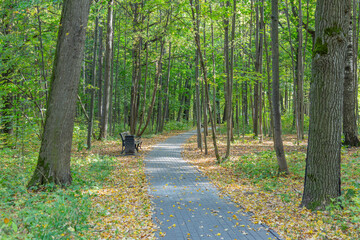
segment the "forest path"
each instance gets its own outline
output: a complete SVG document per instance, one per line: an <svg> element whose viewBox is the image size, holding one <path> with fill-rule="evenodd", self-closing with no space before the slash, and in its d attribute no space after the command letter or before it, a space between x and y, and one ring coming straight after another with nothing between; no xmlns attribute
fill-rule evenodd
<svg viewBox="0 0 360 240"><path fill-rule="evenodd" d="M192 131L168 138L165 142L157 144L145 159L145 171L150 183L149 193L153 196L153 204L155 209L153 217L160 229L156 233L156 238L173 240L184 239L238 239L281 239L278 235L262 224L255 224L250 221L250 214L246 213L227 198L220 198L217 190L214 185L195 168L184 160L181 155L185 141L197 132Z"/></svg>

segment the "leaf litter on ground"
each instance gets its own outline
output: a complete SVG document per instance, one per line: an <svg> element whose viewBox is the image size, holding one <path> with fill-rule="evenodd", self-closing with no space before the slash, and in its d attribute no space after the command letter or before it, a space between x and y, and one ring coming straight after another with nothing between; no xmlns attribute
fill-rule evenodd
<svg viewBox="0 0 360 240"><path fill-rule="evenodd" d="M254 213L252 220L258 223L264 223L276 231L283 239L360 239L360 185L358 179L360 172L360 150L355 148L350 150L343 148L342 163L343 192L342 207L335 203L325 211L318 211L312 212L304 208L300 208L302 194L306 152L306 140L297 145L295 136L287 134L284 138L285 150L290 172L290 176L277 176L276 156L273 150L273 143L271 138L265 138L262 143L251 136L237 137L231 148L231 158L219 165L216 161L210 136L208 140L209 152L207 156L197 148L196 137L192 137L185 146L183 156L196 167L214 183L223 195L230 196L234 202L241 206L245 211ZM218 144L220 151L224 154L226 150L226 137L221 134L218 138Z"/></svg>
<svg viewBox="0 0 360 240"><path fill-rule="evenodd" d="M19 150L1 149L3 167L0 170L0 239L135 239L153 239L156 227L151 217L152 213L150 198L147 191L148 185L144 171L143 159L155 144L179 132L175 132L143 138L142 148L136 156L126 156L120 155L121 147L121 139L102 141L94 141L92 150L88 151L83 148L73 151L71 165L73 184L65 189L60 189L52 185L45 186L39 191L27 191L26 185L32 174L36 165L38 145L26 146L25 152L19 154Z"/></svg>

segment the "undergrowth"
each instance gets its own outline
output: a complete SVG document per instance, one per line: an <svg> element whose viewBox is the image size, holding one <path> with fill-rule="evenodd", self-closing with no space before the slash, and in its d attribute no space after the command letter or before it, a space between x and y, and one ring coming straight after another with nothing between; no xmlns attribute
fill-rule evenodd
<svg viewBox="0 0 360 240"><path fill-rule="evenodd" d="M72 160L72 170L73 184L65 189L58 188L50 184L39 189L35 189L30 191L26 189L26 185L36 165L36 154L30 154L19 157L16 150L4 149L0 152L3 167L0 170L0 194L1 198L0 207L0 239L67 239L71 238L82 239L86 239L85 235L89 228L87 220L91 211L91 200L89 195L86 190L101 187L103 180L110 174L114 162L112 157L102 157L93 155L87 158L77 158Z"/></svg>

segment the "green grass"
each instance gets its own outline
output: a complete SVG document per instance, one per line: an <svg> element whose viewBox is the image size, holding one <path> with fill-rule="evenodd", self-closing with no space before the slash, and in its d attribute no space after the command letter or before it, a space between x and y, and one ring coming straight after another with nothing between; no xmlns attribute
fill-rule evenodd
<svg viewBox="0 0 360 240"><path fill-rule="evenodd" d="M355 224L360 224L360 182L358 178L360 175L360 150L355 153L350 155L346 149L343 149L342 154L342 196L331 204L327 209L328 214L331 216L331 221L335 221L338 226L343 226L343 231L346 231L347 222L350 221ZM262 151L242 155L237 161L230 161L223 163L223 166L234 169L235 173L242 177L248 178L254 184L260 187L262 190L271 192L281 188L282 183L279 179L277 171L278 167L275 152L273 151ZM294 152L296 151L286 153L286 157L290 173L289 180L290 181L302 183L305 170L305 160L306 154L302 152ZM279 195L282 201L287 203L292 201L291 194L283 193Z"/></svg>
<svg viewBox="0 0 360 240"><path fill-rule="evenodd" d="M176 131L189 130L193 127L192 126L191 122L181 121L180 122L176 121L170 121L165 124L164 129L167 132Z"/></svg>
<svg viewBox="0 0 360 240"><path fill-rule="evenodd" d="M37 159L37 154L35 153L24 156L19 156L17 150L5 149L0 150L2 166L0 170L0 239L67 239L71 238L82 239L86 239L85 235L89 227L87 219L91 213L91 201L87 190L100 187L113 168L114 160L110 157L103 157L92 155L87 157L72 159L72 170L73 184L65 189L57 188L52 185L48 185L39 191L27 191L26 185L35 167Z"/></svg>

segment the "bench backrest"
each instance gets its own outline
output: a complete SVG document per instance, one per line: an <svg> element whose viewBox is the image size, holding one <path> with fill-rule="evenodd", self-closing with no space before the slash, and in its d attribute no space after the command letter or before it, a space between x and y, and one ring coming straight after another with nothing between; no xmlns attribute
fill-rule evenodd
<svg viewBox="0 0 360 240"><path fill-rule="evenodd" d="M125 140L125 136L127 136L131 134L128 132L122 132L124 133L120 133L121 139L124 145Z"/></svg>

